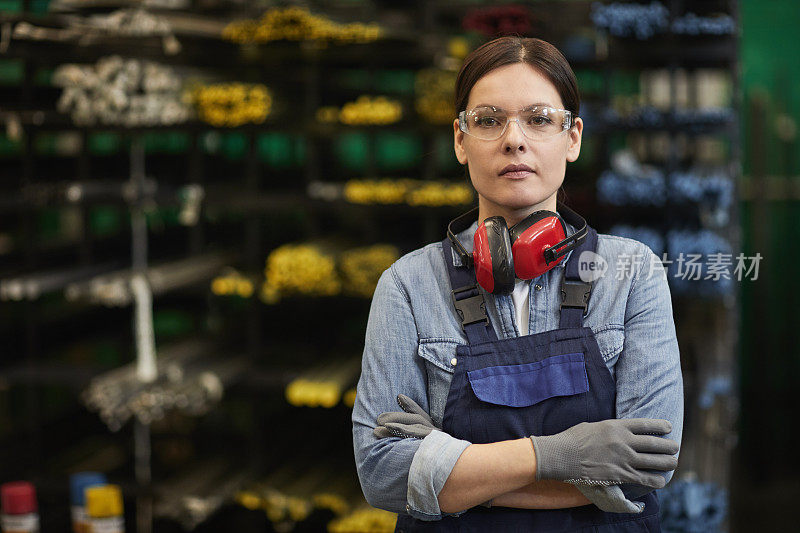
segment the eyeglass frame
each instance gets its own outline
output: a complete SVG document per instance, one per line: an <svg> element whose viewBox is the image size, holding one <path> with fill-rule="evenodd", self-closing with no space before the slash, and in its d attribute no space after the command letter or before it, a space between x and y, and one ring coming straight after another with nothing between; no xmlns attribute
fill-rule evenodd
<svg viewBox="0 0 800 533"><path fill-rule="evenodd" d="M469 113L474 112L477 107L469 111L465 110L460 111L458 115L459 125L460 131L477 139L487 141L494 141L500 139L506 132L510 123L514 121L527 139L535 141L540 140L548 140L560 135L572 128L575 124L575 119L579 118L579 115L574 115L572 111L564 109L547 106L530 105L516 111L513 115L509 115L503 128L499 135L493 139L483 139L467 131L466 116ZM563 124L560 132L548 137L541 139L535 139L528 136L519 121L518 115L519 113L536 107L540 107L563 112L568 120ZM478 106L481 107L488 107L505 112L502 108L498 108L494 106ZM516 118L509 118L514 115Z"/></svg>

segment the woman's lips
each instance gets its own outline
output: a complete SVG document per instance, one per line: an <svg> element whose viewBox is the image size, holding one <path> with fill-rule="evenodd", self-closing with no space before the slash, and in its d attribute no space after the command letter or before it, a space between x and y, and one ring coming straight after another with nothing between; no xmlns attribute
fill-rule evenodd
<svg viewBox="0 0 800 533"><path fill-rule="evenodd" d="M514 171L504 173L499 176L503 178L518 180L519 179L523 179L534 173L531 171L520 170Z"/></svg>

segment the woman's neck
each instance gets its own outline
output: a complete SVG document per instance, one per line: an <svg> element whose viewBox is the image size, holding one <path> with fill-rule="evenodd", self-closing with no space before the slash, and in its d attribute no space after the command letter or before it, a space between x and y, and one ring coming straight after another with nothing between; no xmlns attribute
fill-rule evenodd
<svg viewBox="0 0 800 533"><path fill-rule="evenodd" d="M555 212L557 203L556 198L556 192L553 195L540 203L522 208L510 208L506 206L501 206L485 200L482 198L479 199L479 210L478 219L481 223L486 219L493 216L500 216L504 218L508 227L510 227L522 220L533 212L540 210L546 210Z"/></svg>

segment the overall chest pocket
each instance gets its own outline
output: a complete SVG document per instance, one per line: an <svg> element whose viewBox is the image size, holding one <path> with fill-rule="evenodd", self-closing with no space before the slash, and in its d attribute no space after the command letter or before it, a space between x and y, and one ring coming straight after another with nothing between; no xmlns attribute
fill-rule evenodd
<svg viewBox="0 0 800 533"><path fill-rule="evenodd" d="M487 367L467 372L469 383L476 397L486 403L511 407L528 407L555 397L571 396L587 392L590 388L583 353L570 353L550 357L540 361L522 364Z"/></svg>
<svg viewBox="0 0 800 533"><path fill-rule="evenodd" d="M456 351L459 344L455 341L439 339L422 339L418 347L418 354L425 362L428 390L428 396L431 418L437 426L441 427L449 391L457 359Z"/></svg>
<svg viewBox="0 0 800 533"><path fill-rule="evenodd" d="M485 443L536 435L551 435L588 420L589 412L588 400L590 389L584 352L570 352L555 355L536 361L484 367L466 371L467 385L471 391L468 410L474 443Z"/></svg>

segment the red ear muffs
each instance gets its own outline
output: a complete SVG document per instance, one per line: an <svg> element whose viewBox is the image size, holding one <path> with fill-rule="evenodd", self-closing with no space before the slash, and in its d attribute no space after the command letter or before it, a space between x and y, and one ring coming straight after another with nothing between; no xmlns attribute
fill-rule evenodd
<svg viewBox="0 0 800 533"><path fill-rule="evenodd" d="M473 261L478 283L487 291L496 294L507 294L513 291L515 279L532 279L551 269L562 260L563 256L548 263L545 257L545 250L554 246L566 238L566 226L559 215L550 211L542 210L533 213L509 229L504 219L498 216L487 218L478 228L474 237Z"/></svg>
<svg viewBox="0 0 800 533"><path fill-rule="evenodd" d="M559 257L552 261L547 261L545 251L562 242L566 237L566 227L564 222L558 214L548 211L536 211L512 227L509 231L512 244L513 265L517 277L521 279L533 279L546 272L561 262L564 256Z"/></svg>
<svg viewBox="0 0 800 533"><path fill-rule="evenodd" d="M589 227L582 217L564 205L559 203L559 207L564 218L553 212L545 210L536 211L509 229L502 217L490 217L480 224L474 236L474 251L469 254L454 233L466 230L474 221L478 211L477 207L459 216L448 224L447 235L454 251L460 258L464 267L474 267L477 281L486 291L496 294L507 294L513 291L515 276L521 279L532 279L546 272L561 262L563 257L585 240ZM573 234L566 238L566 220L577 229Z"/></svg>
<svg viewBox="0 0 800 533"><path fill-rule="evenodd" d="M486 219L477 229L474 238L473 260L478 283L489 292L497 294L510 293L513 289L515 281L512 246L508 229L505 220L501 217L495 216Z"/></svg>

